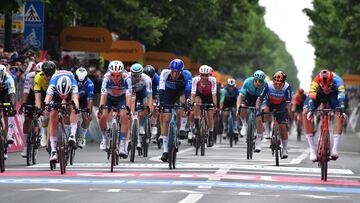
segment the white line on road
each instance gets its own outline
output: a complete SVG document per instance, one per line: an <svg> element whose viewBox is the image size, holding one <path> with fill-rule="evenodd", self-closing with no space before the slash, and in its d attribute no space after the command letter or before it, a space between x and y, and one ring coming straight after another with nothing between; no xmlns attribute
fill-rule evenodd
<svg viewBox="0 0 360 203"><path fill-rule="evenodd" d="M308 148L296 158L291 160L290 164L295 164L293 165L297 164L300 164L308 155L310 151L310 149Z"/></svg>
<svg viewBox="0 0 360 203"><path fill-rule="evenodd" d="M178 156L180 154L182 154L189 151L193 150L193 147L189 147L189 148L182 150L181 149L178 153L177 151ZM160 160L161 156L154 156L156 157L152 157L148 160L152 161L157 162L163 162Z"/></svg>
<svg viewBox="0 0 360 203"><path fill-rule="evenodd" d="M185 197L185 198L178 202L179 203L195 203L201 199L204 195L205 194L190 194Z"/></svg>

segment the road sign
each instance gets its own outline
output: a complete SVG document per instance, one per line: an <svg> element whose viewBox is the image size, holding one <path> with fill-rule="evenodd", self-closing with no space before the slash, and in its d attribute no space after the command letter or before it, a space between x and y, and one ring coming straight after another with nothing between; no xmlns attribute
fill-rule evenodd
<svg viewBox="0 0 360 203"><path fill-rule="evenodd" d="M25 5L25 13L24 17L25 23L43 24L44 22L44 3L40 1L27 1Z"/></svg>
<svg viewBox="0 0 360 203"><path fill-rule="evenodd" d="M18 11L19 12L13 13L12 18L12 33L23 33L24 31L24 6L21 6ZM4 32L5 22L5 16L0 14L0 32Z"/></svg>
<svg viewBox="0 0 360 203"><path fill-rule="evenodd" d="M44 35L43 30L43 26L41 25L26 25L25 27L24 38L24 39L23 43L25 48L26 48L37 50L42 50L43 48L43 39Z"/></svg>

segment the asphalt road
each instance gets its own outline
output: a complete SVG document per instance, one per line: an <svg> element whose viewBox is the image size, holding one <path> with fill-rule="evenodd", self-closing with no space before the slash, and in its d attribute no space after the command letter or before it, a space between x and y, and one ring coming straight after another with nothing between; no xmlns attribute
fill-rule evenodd
<svg viewBox="0 0 360 203"><path fill-rule="evenodd" d="M340 159L329 162L329 169L328 182L320 181L320 170L316 164L308 160L309 153L304 136L301 142L297 142L294 135L290 135L289 148L289 158L280 162L280 166L275 166L275 162L270 150L268 140L263 140L261 153L254 154L253 160L246 160L246 150L245 139L241 139L236 146L230 149L227 140L211 148L207 148L205 157L195 156L195 149L185 141L183 141L178 154L177 169L169 170L167 164L160 161L161 152L155 145L151 145L148 158L136 156L135 163L130 163L129 159L122 159L112 174L110 170L110 165L104 152L99 151L97 143L90 144L84 149L77 151L75 165L67 167L67 173L61 176L58 165L56 170L50 171L47 154L44 149L39 150L38 164L31 166L26 166L25 159L21 158L19 153L9 154L9 158L6 162L6 171L0 175L0 196L1 202L88 202L158 202L179 202L183 203L192 202L240 202L251 201L252 203L269 201L274 202L360 202L360 133L348 133L343 136L340 149Z"/></svg>

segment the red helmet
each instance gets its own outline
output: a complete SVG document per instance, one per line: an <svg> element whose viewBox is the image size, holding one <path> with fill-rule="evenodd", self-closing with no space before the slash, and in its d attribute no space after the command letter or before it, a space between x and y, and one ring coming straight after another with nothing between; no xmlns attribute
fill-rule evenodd
<svg viewBox="0 0 360 203"><path fill-rule="evenodd" d="M320 80L318 80L321 87L327 87L332 85L334 76L332 72L328 70L324 69L319 72L318 79Z"/></svg>
<svg viewBox="0 0 360 203"><path fill-rule="evenodd" d="M300 88L298 90L299 94L303 94L304 93L304 89Z"/></svg>
<svg viewBox="0 0 360 203"><path fill-rule="evenodd" d="M286 74L281 71L276 72L273 76L273 81L275 82L279 82L284 83L286 79Z"/></svg>

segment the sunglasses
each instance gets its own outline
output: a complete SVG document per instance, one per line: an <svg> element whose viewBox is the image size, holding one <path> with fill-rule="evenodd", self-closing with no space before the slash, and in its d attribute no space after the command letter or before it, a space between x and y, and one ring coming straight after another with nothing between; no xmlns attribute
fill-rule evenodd
<svg viewBox="0 0 360 203"><path fill-rule="evenodd" d="M200 74L201 77L208 77L210 75L208 74Z"/></svg>
<svg viewBox="0 0 360 203"><path fill-rule="evenodd" d="M282 87L283 85L283 83L281 82L274 82L274 84L273 82L274 86L278 87Z"/></svg>
<svg viewBox="0 0 360 203"><path fill-rule="evenodd" d="M254 82L258 84L262 84L264 82L261 80L255 79Z"/></svg>
<svg viewBox="0 0 360 203"><path fill-rule="evenodd" d="M323 88L328 88L328 89L332 87L332 84L327 84L329 85L319 85Z"/></svg>
<svg viewBox="0 0 360 203"><path fill-rule="evenodd" d="M132 77L136 78L140 78L141 75L139 74L132 74Z"/></svg>

